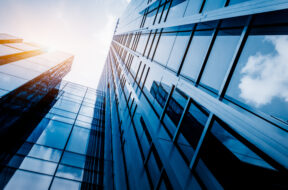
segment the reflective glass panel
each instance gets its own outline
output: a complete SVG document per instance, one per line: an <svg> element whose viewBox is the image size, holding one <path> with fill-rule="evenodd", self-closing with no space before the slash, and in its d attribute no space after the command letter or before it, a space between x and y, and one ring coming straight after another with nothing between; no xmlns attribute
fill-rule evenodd
<svg viewBox="0 0 288 190"><path fill-rule="evenodd" d="M58 189L65 190L76 190L80 189L81 184L78 182L73 181L64 179L61 179L56 177L53 181L53 183L51 187L52 190L60 190Z"/></svg>
<svg viewBox="0 0 288 190"><path fill-rule="evenodd" d="M201 83L208 86L217 91L219 90L223 81L228 68L231 62L231 60L235 52L235 50L239 41L241 32L243 30L239 29L229 29L225 30L220 30L217 36L211 51L207 62L200 82Z"/></svg>
<svg viewBox="0 0 288 190"><path fill-rule="evenodd" d="M89 141L89 133L90 131L86 129L77 127L74 127L70 138L66 149L70 151L82 154L85 154L87 149L88 139Z"/></svg>
<svg viewBox="0 0 288 190"><path fill-rule="evenodd" d="M204 12L205 12L213 10L224 7L224 6L226 2L226 0L206 0L204 6L203 10L201 11Z"/></svg>
<svg viewBox="0 0 288 190"><path fill-rule="evenodd" d="M253 1L251 0L229 0L229 5L232 5L244 2L249 1Z"/></svg>
<svg viewBox="0 0 288 190"><path fill-rule="evenodd" d="M28 81L25 79L20 78L12 76L13 75L10 75L3 73L0 72L0 88L4 90L15 90L13 89L17 88L22 85L26 82Z"/></svg>
<svg viewBox="0 0 288 190"><path fill-rule="evenodd" d="M175 33L162 33L155 53L154 60L164 65L166 65L168 59L170 55L171 50L174 43L176 37Z"/></svg>
<svg viewBox="0 0 288 190"><path fill-rule="evenodd" d="M288 85L287 81L288 77L288 66L287 62L288 58L286 50L288 47L288 29L285 27L273 27L269 28L256 28L252 29L240 57L228 88L226 96L234 100L242 102L263 112L280 119L287 123L288 123Z"/></svg>
<svg viewBox="0 0 288 190"><path fill-rule="evenodd" d="M61 151L54 149L38 145L34 144L32 148L28 155L29 156L42 159L48 160L56 162L60 161L59 160L61 155Z"/></svg>
<svg viewBox="0 0 288 190"><path fill-rule="evenodd" d="M78 104L74 102L62 99L59 99L54 106L56 108L62 109L65 110L72 112L77 113L80 107L80 104Z"/></svg>
<svg viewBox="0 0 288 190"><path fill-rule="evenodd" d="M185 116L183 119L181 126L180 131L181 132L177 140L177 144L178 144L180 149L184 154L187 160L191 160L200 138L204 129L204 127L208 119L209 113L206 109L195 102L192 102L190 106L189 111Z"/></svg>
<svg viewBox="0 0 288 190"><path fill-rule="evenodd" d="M57 164L55 163L44 161L37 159L26 157L23 161L19 168L22 169L28 170L41 173L53 175L57 166Z"/></svg>
<svg viewBox="0 0 288 190"><path fill-rule="evenodd" d="M40 144L53 147L56 148L63 149L68 137L70 131L72 126L69 124L68 124L61 122L51 120L48 125L46 129L44 130L42 134L39 138L37 142L37 144Z"/></svg>
<svg viewBox="0 0 288 190"><path fill-rule="evenodd" d="M248 186L254 188L258 187L271 189L275 189L279 185L287 184L287 180L282 177L281 174L265 161L250 148L238 139L228 131L229 127L225 124L219 121L214 121L211 130L207 135L205 143L203 144L199 162L196 168L197 174L208 189L212 188L213 189L220 187L230 189L235 187L236 183L238 188L244 188Z"/></svg>
<svg viewBox="0 0 288 190"><path fill-rule="evenodd" d="M68 152L64 152L63 156L61 160L61 163L77 167L84 168L85 162L85 156L81 155Z"/></svg>
<svg viewBox="0 0 288 190"><path fill-rule="evenodd" d="M81 181L83 176L83 169L76 168L72 167L65 166L63 165L59 165L56 175L57 176L65 178L70 179Z"/></svg>
<svg viewBox="0 0 288 190"><path fill-rule="evenodd" d="M191 15L199 13L201 7L203 2L203 0L189 0L185 13L185 16L191 16Z"/></svg>
<svg viewBox="0 0 288 190"><path fill-rule="evenodd" d="M28 190L47 190L50 184L52 177L45 175L38 174L24 171L18 170L17 170L8 183L5 187L5 190Z"/></svg>
<svg viewBox="0 0 288 190"><path fill-rule="evenodd" d="M167 21L172 20L174 19L183 17L184 13L185 10L187 6L188 0L173 0L171 5L167 19Z"/></svg>
<svg viewBox="0 0 288 190"><path fill-rule="evenodd" d="M177 35L176 39L171 52L170 58L169 58L167 66L173 70L176 71L178 71L179 66L183 58L190 36L191 32L178 32Z"/></svg>
<svg viewBox="0 0 288 190"><path fill-rule="evenodd" d="M196 80L197 77L200 71L201 67L206 55L212 36L212 31L196 31L192 39L190 46L183 64L183 67L181 73L182 74L189 77L190 78Z"/></svg>

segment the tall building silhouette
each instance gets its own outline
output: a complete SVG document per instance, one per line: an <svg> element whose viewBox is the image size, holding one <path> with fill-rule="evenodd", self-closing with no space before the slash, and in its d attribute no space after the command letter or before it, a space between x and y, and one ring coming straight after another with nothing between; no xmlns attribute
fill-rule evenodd
<svg viewBox="0 0 288 190"><path fill-rule="evenodd" d="M7 189L187 189L288 189L288 147L288 63L288 0L132 0L122 16L118 19L109 51L98 87L94 89L77 84L61 80L70 68L74 56L57 52L47 53L42 49L32 44L23 43L21 39L7 35L0 35L0 94L0 132L1 138L0 167L0 189Z"/></svg>

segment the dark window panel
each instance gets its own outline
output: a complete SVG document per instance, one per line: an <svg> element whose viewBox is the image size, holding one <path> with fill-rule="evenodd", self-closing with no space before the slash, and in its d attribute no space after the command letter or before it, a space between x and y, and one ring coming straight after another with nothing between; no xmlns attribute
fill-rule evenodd
<svg viewBox="0 0 288 190"><path fill-rule="evenodd" d="M196 167L196 172L207 188L215 188L218 186L229 189L250 187L253 188L263 188L274 189L278 187L287 187L287 181L284 176L284 174L282 174L265 161L257 154L252 150L253 146L249 148L245 142L242 142L233 135L232 131L228 131L229 127L220 121L215 120L213 123L211 130L208 134L201 150L200 159Z"/></svg>

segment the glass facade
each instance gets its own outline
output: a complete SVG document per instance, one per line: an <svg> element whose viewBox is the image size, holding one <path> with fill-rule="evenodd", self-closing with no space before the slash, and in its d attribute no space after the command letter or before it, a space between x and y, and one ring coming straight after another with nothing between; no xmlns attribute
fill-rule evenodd
<svg viewBox="0 0 288 190"><path fill-rule="evenodd" d="M7 148L6 151L1 153L1 170L0 174L1 188L8 189L99 189L103 188L103 166L112 166L111 160L104 160L104 94L100 91L69 82L62 81L58 88L57 93L53 95L53 101L49 101L50 105L45 105L50 109L42 112L43 116L38 124L34 125L29 136L25 139L24 135L21 137L24 141L15 153L16 146ZM31 120L36 113L31 113ZM32 125L32 121L26 124ZM46 97L43 101L48 101ZM83 121L78 124L77 121Z"/></svg>
<svg viewBox="0 0 288 190"><path fill-rule="evenodd" d="M111 121L111 129L117 131L112 137L113 141L119 142L121 146L114 146L121 155L113 165L124 172L115 172L114 178L126 188L135 189L242 189L258 188L269 189L288 189L287 176L288 145L287 100L286 95L287 83L287 57L284 52L287 48L286 39L288 23L288 2L260 0L164 0L132 0L127 9L119 20L110 48L101 82L103 90L110 99L109 115L117 121Z"/></svg>
<svg viewBox="0 0 288 190"><path fill-rule="evenodd" d="M288 189L288 159L287 76L288 71L286 51L287 47L288 9L288 1L278 0L132 0L123 15L119 18L97 90L60 80L70 69L72 58L63 55L66 61L59 65L59 60L63 59L62 54L49 54L42 52L38 55L12 59L7 58L4 50L15 56L24 51L34 51L33 48L17 44L23 42L9 36L3 37L3 44L12 39L14 44L0 48L0 60L6 60L0 65L1 123L1 141L8 146L1 149L0 188L9 189L257 189ZM31 76L24 72L31 67Z"/></svg>

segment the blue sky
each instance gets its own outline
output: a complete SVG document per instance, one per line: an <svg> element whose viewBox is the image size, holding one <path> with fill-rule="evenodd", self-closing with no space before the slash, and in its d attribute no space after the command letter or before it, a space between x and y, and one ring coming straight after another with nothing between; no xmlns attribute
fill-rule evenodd
<svg viewBox="0 0 288 190"><path fill-rule="evenodd" d="M0 33L7 33L21 37L26 41L38 43L53 49L64 51L75 55L75 59L73 64L72 71L67 75L66 79L92 87L97 87L97 83L101 73L106 58L116 22L128 4L129 0L0 0Z"/></svg>

